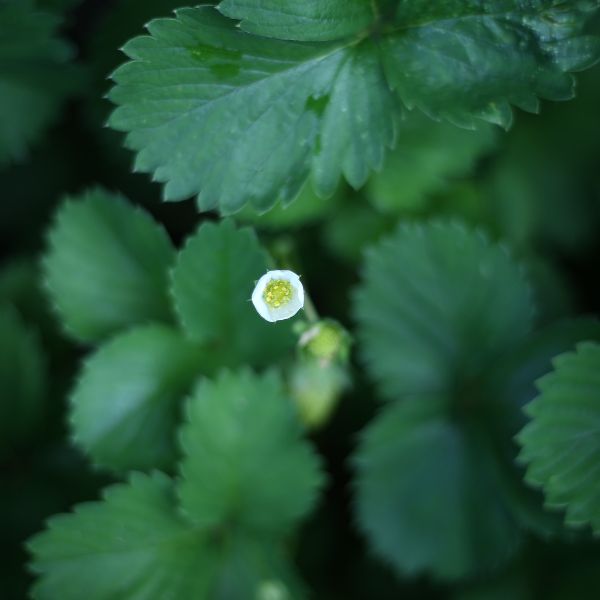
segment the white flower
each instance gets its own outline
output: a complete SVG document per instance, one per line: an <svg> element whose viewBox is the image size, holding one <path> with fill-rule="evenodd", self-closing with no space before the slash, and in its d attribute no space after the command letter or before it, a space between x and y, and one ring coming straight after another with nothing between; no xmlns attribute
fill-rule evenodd
<svg viewBox="0 0 600 600"><path fill-rule="evenodd" d="M299 276L290 270L274 270L268 272L259 279L252 295L252 301L259 315L268 321L273 322L290 318L296 314L304 305L304 290Z"/></svg>

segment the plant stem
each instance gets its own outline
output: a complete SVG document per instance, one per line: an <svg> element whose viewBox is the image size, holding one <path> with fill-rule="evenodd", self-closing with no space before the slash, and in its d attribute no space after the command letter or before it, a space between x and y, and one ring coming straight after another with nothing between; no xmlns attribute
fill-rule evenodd
<svg viewBox="0 0 600 600"><path fill-rule="evenodd" d="M304 310L308 323L315 323L319 321L319 316L313 303L309 295L305 291L304 306Z"/></svg>

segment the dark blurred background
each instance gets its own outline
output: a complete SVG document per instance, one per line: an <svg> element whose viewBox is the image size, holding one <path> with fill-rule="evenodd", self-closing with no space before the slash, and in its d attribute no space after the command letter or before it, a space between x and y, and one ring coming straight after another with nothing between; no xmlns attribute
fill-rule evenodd
<svg viewBox="0 0 600 600"><path fill-rule="evenodd" d="M398 154L390 168L360 192L342 188L331 201L318 201L308 190L300 200L305 206L260 220L245 211L241 219L255 222L273 249L292 240L322 313L332 315L350 327L348 292L358 280L359 260L364 247L392 229L399 219L423 219L433 215L456 217L485 228L492 236L506 241L529 267L540 290L542 316L549 321L563 315L600 314L600 70L599 66L578 76L578 98L568 103L543 103L540 116L516 112L512 131L489 130L481 143L435 130L417 120L411 125L418 148L409 159ZM84 351L64 339L46 303L38 273L45 232L60 199L98 184L121 193L156 215L177 245L202 219L192 202L161 204L161 188L145 175L131 174L133 155L122 147L122 136L103 127L111 108L103 97L110 85L108 75L124 59L117 49L153 17L165 16L182 3L169 0L46 0L45 6L65 14L61 34L73 44L80 83L25 159L0 169L0 303L10 304L39 340L48 375L43 404L44 410L33 432L1 451L0 462L2 533L1 598L25 598L28 581L23 540L41 528L45 518L83 500L94 499L110 477L94 471L69 442L65 421L65 399ZM449 587L426 578L401 581L371 555L352 523L349 456L359 432L377 410L373 390L357 369L356 383L329 425L315 437L333 480L319 510L303 528L299 541L299 564L317 598L363 599L422 598L600 598L600 544L588 540L576 544L528 542L513 563L479 581ZM466 158L458 165L452 161L463 145ZM328 281L328 273L335 272L338 285L333 290ZM345 207L333 220L327 217L340 205Z"/></svg>

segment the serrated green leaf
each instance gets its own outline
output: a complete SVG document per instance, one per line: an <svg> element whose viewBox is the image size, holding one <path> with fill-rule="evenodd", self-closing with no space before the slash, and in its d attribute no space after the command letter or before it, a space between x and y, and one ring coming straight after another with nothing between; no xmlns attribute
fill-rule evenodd
<svg viewBox="0 0 600 600"><path fill-rule="evenodd" d="M0 165L25 158L31 145L50 124L55 117L62 102L76 88L78 76L68 62L72 55L71 47L56 36L60 21L53 15L34 8L29 3L18 0L4 0L0 5Z"/></svg>
<svg viewBox="0 0 600 600"><path fill-rule="evenodd" d="M259 213L249 204L235 215L236 221L253 224L257 229L272 230L287 230L312 224L323 220L334 212L339 202L339 194L325 200L317 196L309 185L304 185L296 201L288 205L278 204L265 213Z"/></svg>
<svg viewBox="0 0 600 600"><path fill-rule="evenodd" d="M188 423L184 426L181 438L184 455L179 493L183 511L203 529L233 524L251 532L282 534L288 530L313 507L322 479L317 458L308 445L300 440L300 428L280 378L271 373L262 377L243 371L236 374L223 372L215 382L201 381L188 405Z"/></svg>
<svg viewBox="0 0 600 600"><path fill-rule="evenodd" d="M164 193L166 200L178 200L197 194L201 210L219 207L222 213L233 213L249 201L259 210L266 210L279 199L286 203L295 198L313 165L316 189L321 194L331 194L342 172L353 185L363 185L370 169L381 166L385 147L394 141L392 101L380 67L375 44L302 44L248 36L209 7L177 11L177 20L156 20L149 25L151 37L138 37L126 45L125 52L133 60L116 71L113 77L117 84L109 96L118 105L109 122L116 129L129 132L127 144L138 152L136 169L153 173L156 179L167 184Z"/></svg>
<svg viewBox="0 0 600 600"><path fill-rule="evenodd" d="M383 21L356 36L334 42L294 42L248 35L209 7L178 10L177 18L149 23L150 36L134 38L124 49L131 60L113 74L116 85L109 96L117 106L109 122L114 129L127 132L127 145L138 153L135 167L165 184L165 200L180 200L197 194L200 209L218 208L223 213L233 213L250 201L258 210L266 210L278 200L292 201L310 172L318 195L331 195L341 174L356 188L364 184L370 171L381 167L386 147L394 145L397 98L429 115L471 128L481 119L507 127L512 119L511 103L528 110L538 110L538 97L554 99L571 98L574 79L566 72L591 65L597 57L600 44L596 38L581 35L591 6L564 7L553 0L493 0L482 7L480 2L455 0L432 6L430 2L400 3L396 22ZM260 4L227 2L224 9L240 16ZM310 5L294 3L294 13L310 10Z"/></svg>
<svg viewBox="0 0 600 600"><path fill-rule="evenodd" d="M182 401L197 377L202 373L205 360L200 350L171 328L161 325L150 325L134 329L118 336L103 345L85 362L83 370L71 397L71 428L75 440L91 457L96 464L117 471L172 467L176 456L175 432L180 418Z"/></svg>
<svg viewBox="0 0 600 600"><path fill-rule="evenodd" d="M20 442L33 432L42 419L44 411L44 398L46 379L46 367L44 354L36 333L21 320L18 315L10 306L0 304L0 450L4 451Z"/></svg>
<svg viewBox="0 0 600 600"><path fill-rule="evenodd" d="M92 77L89 89L89 97L84 107L84 117L91 132L95 134L101 152L104 158L121 173L131 169L132 158L130 153L123 146L124 136L116 131L99 125L107 122L113 107L106 99L106 94L109 87L108 77L123 60L122 47L133 37L143 30L145 24L154 18L172 16L174 10L186 4L180 0L118 0L107 10L102 10L94 20L94 27L85 38L86 59ZM150 188L138 191L141 197L146 196ZM149 184L140 178L140 184L148 186Z"/></svg>
<svg viewBox="0 0 600 600"><path fill-rule="evenodd" d="M67 200L58 211L55 222L49 233L49 245L44 264L46 280L51 299L67 331L75 338L86 342L97 341L130 326L155 320L172 321L170 302L168 296L168 270L174 258L174 251L165 230L143 211L129 204L119 195L97 189Z"/></svg>
<svg viewBox="0 0 600 600"><path fill-rule="evenodd" d="M600 322L594 319L572 319L557 322L532 334L519 346L497 361L487 374L481 398L485 398L485 426L487 434L493 443L498 459L499 468L497 474L502 495L507 505L522 527L543 538L569 537L569 532L564 529L562 515L554 511L544 510L542 493L523 485L523 470L515 465L518 448L513 439L526 422L522 409L536 394L535 381L552 369L551 359L558 354L573 348L580 339L600 339Z"/></svg>
<svg viewBox="0 0 600 600"><path fill-rule="evenodd" d="M267 323L259 316L250 301L255 282L267 271L267 256L253 232L247 228L237 229L231 221L216 223L203 223L196 234L189 238L179 255L172 273L172 293L177 313L183 329L189 336L209 348L217 363L226 366L235 366L243 364L261 365L270 364L292 349L294 340L288 323L276 324Z"/></svg>
<svg viewBox="0 0 600 600"><path fill-rule="evenodd" d="M541 496L523 485L521 471L514 466L516 451L511 437L520 429L522 404L533 392L533 380L550 369L550 358L557 352L572 345L586 333L600 337L600 324L592 320L575 320L557 324L530 337L519 347L501 359L477 390L458 390L454 398L439 397L434 399L418 396L396 409L389 408L368 428L355 458L358 468L357 512L362 527L374 548L403 572L426 570L442 577L454 577L492 567L511 551L522 536L520 530L525 529L545 538L565 534L559 514L543 510ZM478 545L487 545L488 549L480 550ZM496 527L504 519L504 526Z"/></svg>
<svg viewBox="0 0 600 600"><path fill-rule="evenodd" d="M479 118L508 128L512 121L511 104L532 112L538 111L538 98L563 101L574 95L574 78L567 72L583 69L594 63L600 55L600 40L582 34L587 16L597 8L597 2L580 2L566 3L553 0L491 0L483 4L478 0L452 0L441 3L433 3L427 0L403 0L398 3L395 21L396 32L383 38L382 47L387 79L407 106L416 107L437 118L443 118L462 126L473 127Z"/></svg>
<svg viewBox="0 0 600 600"><path fill-rule="evenodd" d="M358 470L356 508L359 524L377 553L403 574L428 571L443 579L454 579L495 568L513 553L521 539L519 527L503 502L494 473L493 459L471 430L465 429L446 411L447 399L442 397L420 396L410 400L389 405L366 430L354 460Z"/></svg>
<svg viewBox="0 0 600 600"><path fill-rule="evenodd" d="M555 356L573 349L577 343L583 339L600 341L600 321L589 318L581 318L556 322L530 335L521 346L497 362L486 377L485 390L482 395L486 398L488 410L486 421L488 434L493 438L501 461L507 466L499 474L505 482L503 487L507 503L524 528L544 538L560 536L567 537L570 532L564 529L562 512L543 510L543 496L541 492L522 485L523 470L507 467L515 464L518 447L513 438L525 424L527 420L522 409L538 394L534 382L552 370L552 360Z"/></svg>
<svg viewBox="0 0 600 600"><path fill-rule="evenodd" d="M529 289L518 267L503 248L489 242L485 236L455 223L434 222L424 225L403 225L391 236L369 250L364 269L364 281L359 288L355 300L354 312L358 325L363 357L372 377L379 383L382 395L392 400L416 393L443 393L472 386L496 358L516 344L530 330L532 309Z"/></svg>
<svg viewBox="0 0 600 600"><path fill-rule="evenodd" d="M367 187L368 198L377 208L385 212L406 212L423 208L430 195L443 191L453 178L464 177L472 170L477 160L482 154L491 149L496 139L496 133L492 127L482 123L476 131L465 130L446 123L438 123L414 111L400 123L398 135L399 145L389 156L382 171L373 175Z"/></svg>
<svg viewBox="0 0 600 600"><path fill-rule="evenodd" d="M31 591L35 600L157 600L202 600L206 598L254 600L261 581L271 579L286 581L290 570L276 544L268 541L259 542L250 538L226 537L222 543L200 533L178 514L170 479L158 472L150 476L133 474L128 484L107 488L103 501L78 505L72 514L56 516L49 520L47 530L34 537L28 544L33 556L32 568L40 577ZM226 595L232 590L237 595Z"/></svg>
<svg viewBox="0 0 600 600"><path fill-rule="evenodd" d="M561 355L554 359L554 371L538 381L540 395L525 408L532 420L521 432L518 438L522 448L520 459L527 464L526 481L535 486L542 486L549 506L556 507L566 507L566 524L580 526L589 523L596 533L600 532L600 488L597 475L600 462L600 344L589 342L578 344L576 352Z"/></svg>
<svg viewBox="0 0 600 600"><path fill-rule="evenodd" d="M240 28L249 33L286 40L309 41L330 41L356 34L369 27L375 19L374 4L369 0L304 0L300 3L296 0L223 0L218 7L219 11L226 16L240 21Z"/></svg>
<svg viewBox="0 0 600 600"><path fill-rule="evenodd" d="M53 517L48 524L48 529L31 540L28 547L34 556L33 570L42 576L33 589L32 597L38 600L80 600L85 597L91 600L125 599L202 598L207 596L210 580L215 568L215 558L211 556L202 539L175 511L171 482L167 477L157 474L152 477L137 474L132 476L129 484L108 488L102 502L79 505L72 514Z"/></svg>
<svg viewBox="0 0 600 600"><path fill-rule="evenodd" d="M181 0L148 0L142 3L137 0L119 0L110 10L100 15L97 21L95 30L91 34L88 41L90 55L89 59L97 81L98 86L102 86L100 91L104 94L107 88L106 79L122 60L120 49L130 38L134 36L143 28L144 24L155 18L170 16L175 9L182 6ZM102 107L107 108L104 102Z"/></svg>
<svg viewBox="0 0 600 600"><path fill-rule="evenodd" d="M328 102L322 114L318 151L313 162L313 180L317 193L327 196L333 194L343 173L347 181L356 189L361 187L367 180L371 171L382 168L386 148L395 145L394 100L390 95L379 62L379 48L366 40L360 46L346 50L343 62L338 67L334 84L328 92Z"/></svg>
<svg viewBox="0 0 600 600"><path fill-rule="evenodd" d="M520 346L497 362L486 375L486 393L494 412L491 420L504 428L498 436L505 439L511 438L525 425L528 420L522 409L538 395L536 381L552 371L552 359L560 354L573 350L578 342L585 340L592 340L600 342L600 321L593 318L578 318L558 321L531 334Z"/></svg>

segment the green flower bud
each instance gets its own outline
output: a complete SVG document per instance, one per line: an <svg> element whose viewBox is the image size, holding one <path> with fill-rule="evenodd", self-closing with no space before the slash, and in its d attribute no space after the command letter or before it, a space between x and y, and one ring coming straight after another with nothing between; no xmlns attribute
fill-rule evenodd
<svg viewBox="0 0 600 600"><path fill-rule="evenodd" d="M306 427L313 429L323 426L329 419L349 381L345 368L339 364L331 363L324 363L314 360L301 360L294 367L290 375L289 384L292 397L297 407L299 417Z"/></svg>
<svg viewBox="0 0 600 600"><path fill-rule="evenodd" d="M323 320L307 328L303 331L299 341L300 348L304 351L306 357L316 359L323 364L335 362L346 362L349 356L350 342L350 337L346 330L338 323L332 320Z"/></svg>
<svg viewBox="0 0 600 600"><path fill-rule="evenodd" d="M266 580L261 583L257 589L256 600L290 600L290 596L285 586L281 582L274 580Z"/></svg>

